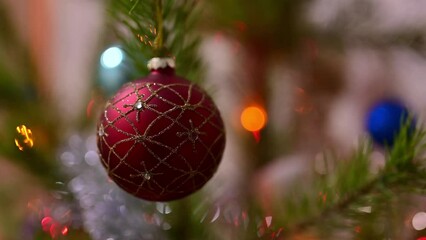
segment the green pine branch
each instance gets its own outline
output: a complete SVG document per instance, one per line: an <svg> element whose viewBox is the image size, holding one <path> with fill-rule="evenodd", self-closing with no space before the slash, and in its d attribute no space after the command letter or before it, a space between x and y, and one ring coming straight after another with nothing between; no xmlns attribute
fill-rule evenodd
<svg viewBox="0 0 426 240"><path fill-rule="evenodd" d="M140 75L145 75L148 71L146 65L149 60L154 57L172 57L176 59L176 66L177 73L189 79L196 81L200 79L200 62L197 53L200 40L199 35L195 32L197 16L200 15L196 0L179 1L167 0L112 0L109 8L113 21L111 24L114 28L117 36L124 45L124 49L133 60L136 68Z"/></svg>
<svg viewBox="0 0 426 240"><path fill-rule="evenodd" d="M402 190L414 193L424 193L424 187L426 183L426 173L425 164L420 157L426 150L425 139L425 131L420 128L413 130L407 122L396 138L395 144L387 149L385 167L377 174L372 174L370 170L370 154L372 150L371 144L363 144L353 155L349 160L344 161L335 159L337 166L335 171L321 178L315 178L313 187L308 190L294 190L293 195L278 199L275 204L276 212L282 213L277 218L279 223L288 231L283 232L287 236L297 234L322 225L326 222L332 222L336 216L342 217L346 213L350 213L352 219L356 214L361 203L370 202L370 204L380 208L380 204L389 204L383 200L383 196L397 195L393 193ZM382 199L379 201L371 201L374 197Z"/></svg>

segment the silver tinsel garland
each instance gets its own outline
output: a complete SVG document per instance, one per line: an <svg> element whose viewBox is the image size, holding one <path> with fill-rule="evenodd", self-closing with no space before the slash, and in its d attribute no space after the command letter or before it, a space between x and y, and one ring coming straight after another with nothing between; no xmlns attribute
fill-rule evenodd
<svg viewBox="0 0 426 240"><path fill-rule="evenodd" d="M65 172L70 178L68 185L69 190L74 196L81 208L84 227L94 240L112 240L125 239L130 240L153 239L166 239L165 231L171 228L170 224L164 222L163 215L170 213L170 209L167 204L161 203L153 203L140 200L126 193L108 179L106 172L101 164L97 151L96 138L94 134L84 137L83 135L75 134L70 137L68 143L60 153L60 160Z"/></svg>

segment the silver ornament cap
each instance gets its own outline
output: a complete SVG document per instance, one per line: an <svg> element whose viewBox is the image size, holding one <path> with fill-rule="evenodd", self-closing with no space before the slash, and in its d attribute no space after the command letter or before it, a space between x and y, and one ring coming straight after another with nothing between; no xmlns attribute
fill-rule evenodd
<svg viewBox="0 0 426 240"><path fill-rule="evenodd" d="M150 59L147 65L148 69L151 70L155 70L169 67L174 69L175 67L175 60L172 58L164 58L157 57Z"/></svg>

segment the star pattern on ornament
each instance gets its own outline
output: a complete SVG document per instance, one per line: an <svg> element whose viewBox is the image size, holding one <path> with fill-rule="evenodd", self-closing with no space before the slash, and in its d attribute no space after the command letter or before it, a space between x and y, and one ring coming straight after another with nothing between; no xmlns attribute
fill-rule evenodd
<svg viewBox="0 0 426 240"><path fill-rule="evenodd" d="M141 173L133 175L133 174L129 176L133 178L140 177L142 176L146 181L148 181L152 178L152 174L149 172L141 172Z"/></svg>
<svg viewBox="0 0 426 240"><path fill-rule="evenodd" d="M224 127L211 119L220 119L218 111L205 102L209 100L205 94L200 94L201 97L194 102L192 98L193 91L200 91L191 84L178 83L166 84L148 82L138 83L131 82L129 86L133 89L127 94L113 100L106 105L114 114L109 115L106 110L98 131L100 143L99 148L102 153L106 149L108 153L105 157L101 155L101 159L107 168L108 173L113 177L136 187L135 195L147 188L153 191L161 189L159 195L181 193L184 185L191 181L194 189L199 188L198 182L194 181L194 175L207 180L211 177L204 174L206 166L217 166L220 161L221 154L218 155L212 151L214 145L224 140ZM133 151L140 147L144 148L152 158L157 160L155 165L147 167L142 158L140 163L142 167L137 167L127 162L127 158ZM196 166L179 152L189 141L192 145L193 152L196 153L196 146L203 149L205 153L197 162ZM175 133L177 137L182 137L182 141L176 145L167 145L157 139L170 132L175 126L183 130ZM144 132L140 132L136 125L140 119L140 114L145 111L149 111L158 116L149 123ZM181 174L169 180L167 186L157 180L159 176L164 175L161 169L169 169ZM211 139L208 144L201 139L200 135L207 135L202 129L207 126L218 130L219 134ZM110 145L106 134L109 130L126 137ZM167 121L171 123L159 132L151 131L161 121ZM189 111L199 118L196 127L193 120L185 120L184 114ZM158 109L157 104L149 104L153 100L171 107L167 110ZM119 172L120 168L130 169L133 173L128 176L122 176ZM164 91L181 100L179 104L165 96ZM123 130L116 124L123 121L131 128ZM177 167L171 162L177 159L183 162L182 166ZM122 145L130 145L125 153L118 150ZM177 89L187 88L186 94L182 94ZM112 159L116 159L114 165L110 168ZM212 159L213 163L206 163L207 159ZM126 102L133 98L132 104ZM160 153L156 149L164 149Z"/></svg>
<svg viewBox="0 0 426 240"><path fill-rule="evenodd" d="M146 109L156 108L156 104L148 104L147 101L145 101L143 100L144 96L144 94L139 95L137 92L136 88L135 87L135 92L137 96L137 98L134 104L124 104L123 106L127 108L129 107L134 110L137 111L136 117L136 121L139 122L140 118L140 113Z"/></svg>
<svg viewBox="0 0 426 240"><path fill-rule="evenodd" d="M175 134L179 137L181 137L186 136L188 141L189 141L192 143L193 147L193 152L196 152L195 144L199 139L199 135L205 135L205 132L201 132L199 129L199 128L194 127L193 121L191 119L189 120L190 128L187 128L186 131L182 132L178 132Z"/></svg>

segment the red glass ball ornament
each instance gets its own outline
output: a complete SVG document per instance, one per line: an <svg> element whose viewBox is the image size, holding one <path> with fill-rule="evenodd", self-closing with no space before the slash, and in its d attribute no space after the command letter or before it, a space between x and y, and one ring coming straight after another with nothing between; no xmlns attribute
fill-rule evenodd
<svg viewBox="0 0 426 240"><path fill-rule="evenodd" d="M165 67L153 71L145 78L124 85L113 98L108 101L98 124L98 138L97 142L102 163L106 169L110 178L121 188L139 198L151 201L169 201L185 197L201 188L213 175L217 169L224 151L225 141L224 125L219 112L212 100L203 90L187 80L176 76L173 68Z"/></svg>

